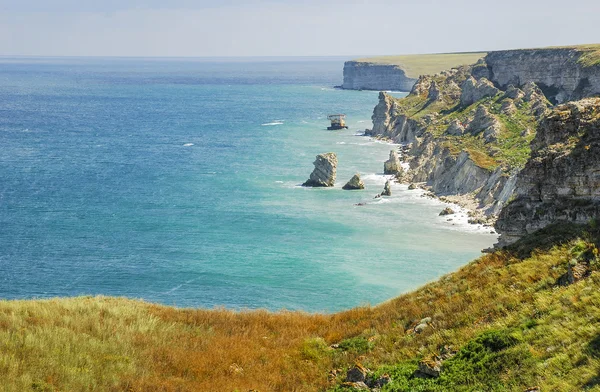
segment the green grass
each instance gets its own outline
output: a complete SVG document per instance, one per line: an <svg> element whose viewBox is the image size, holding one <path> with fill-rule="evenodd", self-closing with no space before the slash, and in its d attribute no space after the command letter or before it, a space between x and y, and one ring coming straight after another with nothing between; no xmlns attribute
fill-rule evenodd
<svg viewBox="0 0 600 392"><path fill-rule="evenodd" d="M86 297L63 299L0 302L0 391L249 391L291 391L346 390L343 384L345 371L358 362L373 372L372 377L388 373L393 380L383 391L521 391L538 384L542 391L600 391L600 277L598 257L599 231L596 223L586 227L563 224L545 229L520 241L507 250L485 255L455 272L412 292L373 307L363 307L329 315L289 312L271 313L264 311L236 312L224 310L179 309L120 298ZM415 377L418 362L437 353L447 345L458 353L445 362L441 377L432 380ZM593 271L590 276L570 286L556 285L572 259L589 261ZM430 318L427 328L417 335L413 327L426 318Z"/></svg>
<svg viewBox="0 0 600 392"><path fill-rule="evenodd" d="M485 57L487 53L483 52L467 52L463 53L422 54L410 55L386 56L379 56L357 59L355 61L389 65L397 65L405 71L407 77L413 78L417 78L421 75L432 75L448 69L462 65L472 64L481 58Z"/></svg>

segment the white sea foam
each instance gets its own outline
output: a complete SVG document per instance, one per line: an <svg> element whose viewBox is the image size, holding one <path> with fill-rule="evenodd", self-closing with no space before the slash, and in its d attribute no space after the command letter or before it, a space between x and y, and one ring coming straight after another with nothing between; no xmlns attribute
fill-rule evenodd
<svg viewBox="0 0 600 392"><path fill-rule="evenodd" d="M272 126L281 125L285 124L281 121L272 121L274 122L260 124L263 126Z"/></svg>
<svg viewBox="0 0 600 392"><path fill-rule="evenodd" d="M187 147L189 147L194 145L194 143L186 143L182 146Z"/></svg>

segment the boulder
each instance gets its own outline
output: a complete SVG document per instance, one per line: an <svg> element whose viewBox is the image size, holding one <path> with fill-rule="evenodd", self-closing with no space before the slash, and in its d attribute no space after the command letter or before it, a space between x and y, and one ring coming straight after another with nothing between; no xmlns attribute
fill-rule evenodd
<svg viewBox="0 0 600 392"><path fill-rule="evenodd" d="M360 382L364 382L368 373L368 371L366 368L359 364L348 370L346 377L346 382L353 382L351 383Z"/></svg>
<svg viewBox="0 0 600 392"><path fill-rule="evenodd" d="M439 214L439 216L443 216L448 215L455 214L455 211L449 207L445 207Z"/></svg>
<svg viewBox="0 0 600 392"><path fill-rule="evenodd" d="M384 186L384 189L382 193L380 194L383 196L391 196L391 185L390 180L387 180Z"/></svg>
<svg viewBox="0 0 600 392"><path fill-rule="evenodd" d="M400 163L399 157L397 152L395 150L391 150L389 155L389 159L388 160L384 162L384 174L398 174L402 173L403 169Z"/></svg>
<svg viewBox="0 0 600 392"><path fill-rule="evenodd" d="M355 190L364 189L364 183L361 178L359 173L356 173L343 187L344 190Z"/></svg>
<svg viewBox="0 0 600 392"><path fill-rule="evenodd" d="M411 183L408 187L409 190L414 190L418 188L416 184L415 183Z"/></svg>
<svg viewBox="0 0 600 392"><path fill-rule="evenodd" d="M491 97L496 95L499 91L487 78L483 77L481 79L477 80L472 77L468 77L461 85L462 92L460 98L460 102L462 106L467 106L472 104L486 97Z"/></svg>
<svg viewBox="0 0 600 392"><path fill-rule="evenodd" d="M313 163L315 167L309 178L302 186L311 187L331 187L334 185L336 178L337 162L337 157L335 153L330 152L317 155L316 159Z"/></svg>
<svg viewBox="0 0 600 392"><path fill-rule="evenodd" d="M490 79L490 71L486 64L484 59L480 59L472 68L471 70L471 74L474 78L478 80L482 78Z"/></svg>

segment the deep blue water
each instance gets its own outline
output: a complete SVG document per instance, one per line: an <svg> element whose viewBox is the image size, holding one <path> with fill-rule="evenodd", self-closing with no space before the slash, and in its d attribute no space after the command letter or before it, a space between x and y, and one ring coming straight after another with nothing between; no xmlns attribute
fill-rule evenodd
<svg viewBox="0 0 600 392"><path fill-rule="evenodd" d="M0 58L0 298L28 298L98 294L132 297L182 306L289 309L332 311L366 303L378 303L453 270L477 256L480 250L494 242L494 236L437 217L442 204L425 199L397 184L392 197L385 200L371 200L383 188L382 163L392 147L355 134L371 125L369 119L378 93L336 90L331 87L341 83L342 59L274 59L260 60L160 59ZM308 178L315 154L334 150L339 156L338 182L334 189L308 189L296 186ZM327 113L346 112L351 130L335 132L325 131ZM341 187L356 171L363 174L368 190L355 192L341 191ZM370 201L366 207L354 206L358 201Z"/></svg>

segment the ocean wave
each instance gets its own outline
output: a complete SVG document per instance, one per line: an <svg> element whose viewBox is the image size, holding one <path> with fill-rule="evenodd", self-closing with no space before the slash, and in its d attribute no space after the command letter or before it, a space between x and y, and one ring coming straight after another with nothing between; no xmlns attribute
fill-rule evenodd
<svg viewBox="0 0 600 392"><path fill-rule="evenodd" d="M341 141L343 142L336 142L336 144L340 145L344 145L348 143Z"/></svg>
<svg viewBox="0 0 600 392"><path fill-rule="evenodd" d="M189 147L194 145L194 143L186 143L182 146L187 147Z"/></svg>
<svg viewBox="0 0 600 392"><path fill-rule="evenodd" d="M281 121L272 121L274 122L260 124L263 126L272 126L281 125L285 124Z"/></svg>

